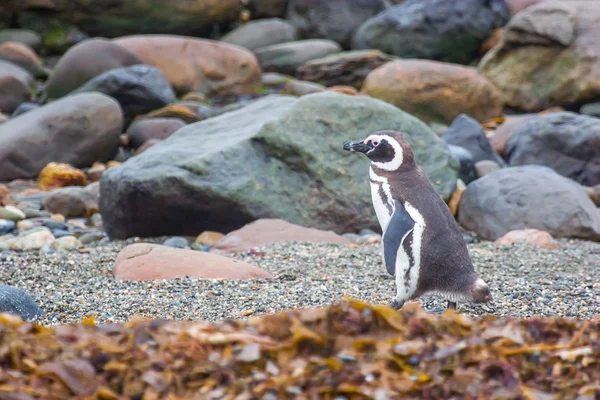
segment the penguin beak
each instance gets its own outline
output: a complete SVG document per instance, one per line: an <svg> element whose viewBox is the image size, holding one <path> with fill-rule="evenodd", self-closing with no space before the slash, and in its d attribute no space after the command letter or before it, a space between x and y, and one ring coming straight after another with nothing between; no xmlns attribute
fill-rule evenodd
<svg viewBox="0 0 600 400"><path fill-rule="evenodd" d="M349 141L344 143L343 149L352 152L358 152L365 153L373 149L373 147L370 141L368 143L364 143L364 141Z"/></svg>

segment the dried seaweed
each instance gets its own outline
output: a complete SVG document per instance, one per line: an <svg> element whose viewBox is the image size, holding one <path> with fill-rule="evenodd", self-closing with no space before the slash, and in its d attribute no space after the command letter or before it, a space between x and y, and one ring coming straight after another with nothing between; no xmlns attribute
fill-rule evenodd
<svg viewBox="0 0 600 400"><path fill-rule="evenodd" d="M46 327L22 321L10 315L0 314L0 399L20 400L41 399L233 399L468 399L574 399L583 400L600 398L600 320L583 321L560 318L528 319L500 319L490 316L474 319L452 311L439 315L427 314L416 304L407 304L400 313L381 305L372 305L351 299L325 308L293 310L279 314L214 324L199 322L179 322L133 318L125 324L96 325L91 318L79 324Z"/></svg>

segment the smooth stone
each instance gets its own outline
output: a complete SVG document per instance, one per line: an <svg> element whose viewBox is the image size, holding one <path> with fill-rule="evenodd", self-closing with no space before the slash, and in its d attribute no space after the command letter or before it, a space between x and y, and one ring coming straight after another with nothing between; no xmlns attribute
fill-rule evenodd
<svg viewBox="0 0 600 400"><path fill-rule="evenodd" d="M31 96L31 91L34 83L34 79L28 71L11 62L0 59L0 111L9 114L13 113L19 105L30 100ZM1 125L6 125L6 122Z"/></svg>
<svg viewBox="0 0 600 400"><path fill-rule="evenodd" d="M50 231L46 228L36 228L24 233L16 238L12 244L11 243L10 249L14 251L36 251L41 249L44 245L54 243L55 238Z"/></svg>
<svg viewBox="0 0 600 400"><path fill-rule="evenodd" d="M83 244L75 237L71 235L60 237L53 242L51 246L58 251L63 251L74 250L83 247Z"/></svg>
<svg viewBox="0 0 600 400"><path fill-rule="evenodd" d="M502 168L469 184L460 202L458 216L459 223L467 229L473 231L486 240L495 240L512 230L535 229L546 231L554 237L568 237L596 241L600 241L600 214L585 189L574 181L564 177L547 167L532 165Z"/></svg>
<svg viewBox="0 0 600 400"><path fill-rule="evenodd" d="M365 21L386 9L386 1L382 0L329 0L325 1L303 0L290 0L287 9L286 19L297 27L304 38L323 38L339 42L345 49L350 47L353 34Z"/></svg>
<svg viewBox="0 0 600 400"><path fill-rule="evenodd" d="M0 44L8 42L15 42L22 43L30 47L35 50L39 48L42 42L41 38L38 33L32 30L20 29L4 29L0 31Z"/></svg>
<svg viewBox="0 0 600 400"><path fill-rule="evenodd" d="M177 101L176 96L170 84L160 70L149 65L133 65L114 69L105 72L93 78L75 90L70 93L99 92L107 95L118 101L123 111L126 124L138 115L142 115Z"/></svg>
<svg viewBox="0 0 600 400"><path fill-rule="evenodd" d="M445 132L442 137L446 142L453 145L460 146L468 150L472 155L474 163L485 160L489 160L494 161L503 167L505 163L498 154L494 152L482 127L477 121L465 114L460 114L452 123Z"/></svg>
<svg viewBox="0 0 600 400"><path fill-rule="evenodd" d="M98 200L98 189L99 183L97 182L84 187L68 187L56 189L49 193L42 201L42 206L50 212L60 214L67 218L80 217L88 217L99 211Z"/></svg>
<svg viewBox="0 0 600 400"><path fill-rule="evenodd" d="M516 131L507 142L505 152L511 166L528 165L541 165L549 167L566 177L570 178L583 185L592 186L600 184L600 119L570 112L559 112L539 116L530 120Z"/></svg>
<svg viewBox="0 0 600 400"><path fill-rule="evenodd" d="M19 105L14 111L11 115L11 118L13 118L39 108L40 106L39 104L28 102L24 102Z"/></svg>
<svg viewBox="0 0 600 400"><path fill-rule="evenodd" d="M75 167L86 167L97 161L109 160L117 150L123 126L123 114L117 101L101 93L83 93L65 97L47 104L39 108L0 124L0 166L0 181L9 181L17 179L30 179L36 177L45 166L52 162L69 164Z"/></svg>
<svg viewBox="0 0 600 400"><path fill-rule="evenodd" d="M9 313L18 316L24 320L31 320L45 313L42 310L31 296L23 289L11 286L0 284L0 313Z"/></svg>
<svg viewBox="0 0 600 400"><path fill-rule="evenodd" d="M7 185L0 184L0 206L13 205L17 204L16 203L11 190Z"/></svg>
<svg viewBox="0 0 600 400"><path fill-rule="evenodd" d="M209 96L227 94L244 94L253 93L260 83L261 70L254 54L248 50L239 46L210 40L171 35L136 35L116 39L112 42L133 52L146 64L151 65L161 70L178 95L193 92L199 92Z"/></svg>
<svg viewBox="0 0 600 400"><path fill-rule="evenodd" d="M87 232L89 233L85 233L79 237L79 241L84 245L86 245L100 240L106 237L105 233L99 232Z"/></svg>
<svg viewBox="0 0 600 400"><path fill-rule="evenodd" d="M18 221L16 225L16 228L20 231L26 231L31 229L35 227L42 226L42 225L41 221L33 219L23 219L25 220Z"/></svg>
<svg viewBox="0 0 600 400"><path fill-rule="evenodd" d="M288 22L280 18L272 18L268 19L260 19L248 22L236 28L224 36L221 41L227 43L243 47L250 50L254 50L265 46L294 41L299 39L296 27Z"/></svg>
<svg viewBox="0 0 600 400"><path fill-rule="evenodd" d="M49 255L58 253L56 252L58 251L54 249L51 244L45 244L39 251L40 254Z"/></svg>
<svg viewBox="0 0 600 400"><path fill-rule="evenodd" d="M327 88L325 86L317 83L299 80L293 80L286 83L281 93L285 94L289 94L297 96L302 96L307 94L321 92Z"/></svg>
<svg viewBox="0 0 600 400"><path fill-rule="evenodd" d="M10 252L11 247L14 242L15 242L17 238L12 234L5 234L7 235L0 236L0 252Z"/></svg>
<svg viewBox="0 0 600 400"><path fill-rule="evenodd" d="M44 78L48 76L48 71L42 64L40 59L33 49L23 43L13 42L0 43L0 59L11 62L27 71L33 76L37 78Z"/></svg>
<svg viewBox="0 0 600 400"><path fill-rule="evenodd" d="M68 186L85 186L87 182L86 174L83 171L68 164L51 162L41 170L37 177L37 182L40 188L45 191Z"/></svg>
<svg viewBox="0 0 600 400"><path fill-rule="evenodd" d="M14 231L16 226L15 221L12 220L0 219L0 236L3 235L10 233Z"/></svg>
<svg viewBox="0 0 600 400"><path fill-rule="evenodd" d="M66 223L57 221L50 219L47 219L43 220L42 225L52 230L61 230L68 231L69 229L68 225Z"/></svg>
<svg viewBox="0 0 600 400"><path fill-rule="evenodd" d="M57 229L53 229L52 232L55 238L60 238L68 236L71 236L72 234L71 232L67 230Z"/></svg>
<svg viewBox="0 0 600 400"><path fill-rule="evenodd" d="M220 232L208 231L204 231L195 239L195 243L198 244L212 246L218 242L218 241L224 237L224 234Z"/></svg>
<svg viewBox="0 0 600 400"><path fill-rule="evenodd" d="M309 61L342 51L341 47L335 42L324 39L308 39L303 40L267 46L256 49L255 53L261 68L265 72L277 72L293 76L296 72L297 68Z"/></svg>
<svg viewBox="0 0 600 400"><path fill-rule="evenodd" d="M156 139L150 139L146 141L145 141L141 146L136 149L135 154L135 155L139 155L153 146L161 142L162 142L162 140Z"/></svg>
<svg viewBox="0 0 600 400"><path fill-rule="evenodd" d="M189 244L187 239L183 237L173 237L166 239L163 243L164 246L167 246L175 248L184 248L188 247Z"/></svg>
<svg viewBox="0 0 600 400"><path fill-rule="evenodd" d="M504 99L500 92L482 75L475 68L447 63L427 60L407 60L391 61L370 72L362 85L361 93L386 101L426 122L451 123L461 114L465 114L479 122L485 122L503 114Z"/></svg>
<svg viewBox="0 0 600 400"><path fill-rule="evenodd" d="M120 251L116 258L112 271L116 280L145 280L168 279L191 277L244 280L256 278L270 278L271 274L254 265L215 254L146 243L138 243L126 247Z"/></svg>
<svg viewBox="0 0 600 400"><path fill-rule="evenodd" d="M438 0L405 0L399 4L390 7L367 20L356 30L352 42L353 49L379 49L386 53L406 59L427 59L462 64L467 64L477 57L479 48L489 38L496 28L501 28L510 20L511 12L504 0L462 0L458 1Z"/></svg>
<svg viewBox="0 0 600 400"><path fill-rule="evenodd" d="M8 206L0 207L0 219L15 221L19 221L25 219L26 217L25 213L23 211L16 207L11 205L6 205Z"/></svg>
<svg viewBox="0 0 600 400"><path fill-rule="evenodd" d="M59 98L64 96L104 72L123 67L138 64L143 64L143 61L132 52L107 39L99 38L93 38L81 42L70 48L60 59L54 68L49 78L45 87L45 91L49 98Z"/></svg>
<svg viewBox="0 0 600 400"><path fill-rule="evenodd" d="M44 211L34 208L30 207L26 207L23 211L25 214L27 219L32 218L44 218L49 217L52 215L46 211Z"/></svg>
<svg viewBox="0 0 600 400"><path fill-rule="evenodd" d="M516 230L510 231L503 236L495 240L493 243L503 245L518 243L522 243L533 244L537 246L551 250L558 250L560 247L548 232L543 231L536 229L526 229L522 230Z"/></svg>
<svg viewBox="0 0 600 400"><path fill-rule="evenodd" d="M343 245L347 245L351 243L349 240L337 234L312 228L308 228L290 223L282 219L260 219L245 226L226 235L211 247L211 252L224 254L229 253L240 253L257 247L270 245L286 241L296 242L329 243Z"/></svg>
<svg viewBox="0 0 600 400"><path fill-rule="evenodd" d="M477 177L478 178L480 178L489 174L501 168L501 166L497 163L493 161L489 160L484 160L475 163L475 169Z"/></svg>
<svg viewBox="0 0 600 400"><path fill-rule="evenodd" d="M491 146L496 153L502 156L506 156L506 145L511 136L529 121L536 118L539 114L524 114L522 115L518 115L507 117L502 124L499 125L489 139Z"/></svg>
<svg viewBox="0 0 600 400"><path fill-rule="evenodd" d="M582 114L598 118L600 118L600 102L596 103L589 103L582 106L579 112L581 114Z"/></svg>
<svg viewBox="0 0 600 400"><path fill-rule="evenodd" d="M100 213L95 213L97 214L93 214L89 219L91 226L98 227L102 227L103 223L102 217Z"/></svg>
<svg viewBox="0 0 600 400"><path fill-rule="evenodd" d="M179 129L186 125L184 121L178 118L149 118L134 121L128 128L126 133L130 144L135 150L141 146L147 141L151 139L164 140L170 136Z"/></svg>

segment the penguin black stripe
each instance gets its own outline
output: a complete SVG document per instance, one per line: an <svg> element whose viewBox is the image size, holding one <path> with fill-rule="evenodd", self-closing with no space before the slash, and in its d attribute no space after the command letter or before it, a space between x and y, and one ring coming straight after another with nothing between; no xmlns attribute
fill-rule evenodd
<svg viewBox="0 0 600 400"><path fill-rule="evenodd" d="M465 243L455 220L448 208L417 164L411 147L401 132L389 131L379 131L362 140L344 143L344 150L365 154L371 161L369 174L373 202L382 231L383 260L387 270L396 277L396 295L389 304L398 309L408 300L427 294L440 294L451 300L486 302L493 301L487 285L475 271Z"/></svg>

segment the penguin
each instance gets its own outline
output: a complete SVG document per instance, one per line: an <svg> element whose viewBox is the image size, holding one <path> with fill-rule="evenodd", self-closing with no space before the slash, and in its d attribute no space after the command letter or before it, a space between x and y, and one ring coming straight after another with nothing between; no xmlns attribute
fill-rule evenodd
<svg viewBox="0 0 600 400"><path fill-rule="evenodd" d="M447 309L456 309L457 301L481 303L493 301L489 287L475 271L465 242L457 224L448 207L416 162L412 148L401 132L386 130L373 133L364 140L345 142L343 150L362 153L371 160L369 172L372 202L383 233L382 238L383 261L388 273L395 277L396 294L388 305L399 311L407 300L412 300L427 294L443 295L447 300Z"/></svg>

